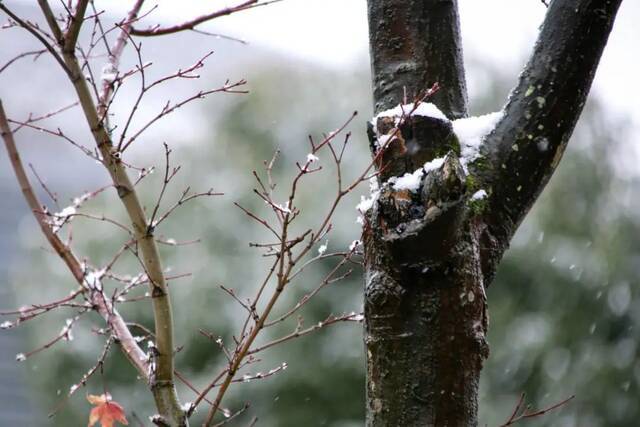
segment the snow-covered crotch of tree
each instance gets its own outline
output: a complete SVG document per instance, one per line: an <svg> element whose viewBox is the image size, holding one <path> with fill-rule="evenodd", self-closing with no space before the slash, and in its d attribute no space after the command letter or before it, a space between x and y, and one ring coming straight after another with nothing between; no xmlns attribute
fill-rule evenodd
<svg viewBox="0 0 640 427"><path fill-rule="evenodd" d="M365 248L365 334L367 361L367 426L477 426L478 386L482 366L489 353L486 337L488 322L486 290L513 234L558 165L583 106L621 0L555 0L550 3L532 55L501 112L479 118L467 118L467 95L456 0L368 0L370 43L376 116L370 124L369 134L373 153L379 160L380 186L364 206L363 237ZM441 88L429 100L434 106L418 108L413 104L435 82Z"/></svg>

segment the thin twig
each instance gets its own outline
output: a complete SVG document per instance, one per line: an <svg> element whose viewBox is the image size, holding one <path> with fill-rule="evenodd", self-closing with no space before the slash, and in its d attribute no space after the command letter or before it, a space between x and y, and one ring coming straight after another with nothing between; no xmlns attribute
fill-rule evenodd
<svg viewBox="0 0 640 427"><path fill-rule="evenodd" d="M507 421L498 427L507 427L515 424L520 421L542 416L551 411L565 405L576 397L572 395L565 399L541 410L530 410L529 406L524 406L525 397L525 393L522 393L512 413Z"/></svg>
<svg viewBox="0 0 640 427"><path fill-rule="evenodd" d="M8 16L16 22L23 28L29 32L40 41L40 42L53 57L63 69L68 76L68 77L72 79L73 75L61 57L50 43L36 30L26 22L17 16L0 1L0 10L4 11Z"/></svg>
<svg viewBox="0 0 640 427"><path fill-rule="evenodd" d="M259 3L259 0L247 0L238 5L224 8L215 12L203 15L189 21L169 27L162 28L158 26L142 30L142 29L131 28L131 34L135 36L157 36L170 34L186 30L192 30L198 25L211 20L238 12L248 10L257 7L264 6L282 1L283 0L272 0Z"/></svg>

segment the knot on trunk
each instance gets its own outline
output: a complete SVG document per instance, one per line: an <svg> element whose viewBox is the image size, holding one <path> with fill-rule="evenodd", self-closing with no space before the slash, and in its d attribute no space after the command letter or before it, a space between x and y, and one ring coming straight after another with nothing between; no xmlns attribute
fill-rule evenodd
<svg viewBox="0 0 640 427"><path fill-rule="evenodd" d="M456 155L449 152L440 167L425 174L419 191L415 192L408 190L395 191L391 186L385 186L380 195L377 212L382 232L382 239L391 257L402 265L417 267L431 267L436 260L444 260L457 243L465 210L465 175Z"/></svg>
<svg viewBox="0 0 640 427"><path fill-rule="evenodd" d="M419 103L398 106L377 115L369 124L369 137L381 185L370 220L378 226L373 228L387 255L400 267L420 270L434 267L450 253L458 240L460 227L465 212L466 174L459 161L460 145L451 123L434 104Z"/></svg>
<svg viewBox="0 0 640 427"><path fill-rule="evenodd" d="M369 125L368 133L380 178L383 182L394 176L401 176L406 173L411 173L433 159L439 158L452 151L460 155L460 145L450 121L436 109L432 112L433 116L419 114L422 106L431 104L421 104L415 107L410 104L405 106L399 106L390 113L380 113ZM396 109L401 113L397 114Z"/></svg>

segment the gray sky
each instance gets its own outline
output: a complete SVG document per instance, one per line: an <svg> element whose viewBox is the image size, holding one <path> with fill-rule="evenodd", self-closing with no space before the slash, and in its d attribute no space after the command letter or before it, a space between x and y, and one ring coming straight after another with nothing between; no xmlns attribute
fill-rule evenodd
<svg viewBox="0 0 640 427"><path fill-rule="evenodd" d="M294 55L332 66L344 66L367 54L366 0L285 0L280 3L255 9L219 19L202 27L238 37L253 43L265 44ZM459 0L464 45L466 52L511 66L520 66L533 44L546 10L540 0ZM596 77L594 91L605 98L613 113L630 115L636 125L640 127L640 93L635 82L640 69L640 56L636 54L640 40L640 1L628 0L622 3L616 24ZM163 22L177 22L228 5L238 4L240 0L223 2L195 0L169 1L148 2L150 6L158 3L158 10L148 19L148 23ZM120 2L123 8L130 2Z"/></svg>
<svg viewBox="0 0 640 427"><path fill-rule="evenodd" d="M240 38L254 45L266 46L289 55L320 64L325 67L342 68L364 60L368 54L368 38L366 0L284 0L278 3L257 8L214 20L198 28ZM523 65L533 45L546 10L541 0L459 0L463 41L467 58L482 58L496 64L504 64L505 69L518 69ZM637 53L640 40L640 0L626 0L622 4L616 23L596 76L593 91L608 107L608 114L630 120L634 130L629 136L631 150L635 150L636 156L628 156L626 164L634 170L640 156L640 144L633 143L640 138L640 91L636 82L640 69L640 57ZM158 7L144 20L149 26L158 23L166 25L177 23L229 5L239 4L243 0L147 0L145 8ZM131 5L133 0L96 0L97 6L113 13L112 19L121 19ZM477 74L468 71L467 76L475 79L469 81L470 96L474 96L482 84ZM5 0L9 6L13 3L33 4L33 0Z"/></svg>

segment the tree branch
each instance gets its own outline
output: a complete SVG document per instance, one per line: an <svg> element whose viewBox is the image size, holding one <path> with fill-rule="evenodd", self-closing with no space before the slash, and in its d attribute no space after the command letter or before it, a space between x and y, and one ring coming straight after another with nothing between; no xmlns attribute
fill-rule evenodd
<svg viewBox="0 0 640 427"><path fill-rule="evenodd" d="M38 0L38 3L52 32L55 39L59 46L64 46L64 37L60 29L53 12L49 5L47 0Z"/></svg>
<svg viewBox="0 0 640 427"><path fill-rule="evenodd" d="M76 13L71 18L71 23L65 37L64 41L63 52L68 53L72 53L74 52L78 37L81 29L88 4L90 0L78 0L76 8ZM47 21L51 24L51 23L50 20Z"/></svg>
<svg viewBox="0 0 640 427"><path fill-rule="evenodd" d="M28 23L23 20L16 15L10 10L0 1L0 9L8 15L12 19L16 22L23 28L33 35L37 39L38 39L47 50L59 64L63 69L67 75L71 80L72 76L71 72L61 57L56 51L52 45L37 31L31 27Z"/></svg>
<svg viewBox="0 0 640 427"><path fill-rule="evenodd" d="M26 201L47 240L55 251L65 263L80 286L86 289L85 272L80 262L65 243L54 232L46 221L46 216L42 213L41 204L35 194L26 174L3 108L1 100L0 101L0 131L9 155L10 161ZM105 320L117 338L125 355L143 378L148 378L148 363L146 353L141 350L120 314L115 310L108 298L104 298L103 294L94 291L91 300L97 307L100 314Z"/></svg>
<svg viewBox="0 0 640 427"><path fill-rule="evenodd" d="M172 425L186 425L185 415L178 400L174 382L173 318L169 295L155 238L137 193L117 150L114 146L105 122L109 100L113 92L111 85L105 83L96 105L86 80L83 77L82 67L75 55L75 49L63 49L63 60L70 73L70 80L73 85L86 120L102 158L102 162L109 173L122 203L132 224L134 233L142 254L141 258L148 276L151 290L156 336L157 357L155 361L156 368L152 375L151 386L158 410ZM145 0L137 0L128 14L126 19L120 26L121 32L111 53L110 63L116 70L132 24L135 20Z"/></svg>
<svg viewBox="0 0 640 427"><path fill-rule="evenodd" d="M484 247L488 250L483 261L485 273L489 280L512 235L548 181L560 161L589 92L596 69L622 0L555 0L550 5L533 52L504 109L504 114L493 132L486 138L481 150L482 157L470 165L470 173L477 178L478 185L489 193L484 217L489 227L484 237Z"/></svg>
<svg viewBox="0 0 640 427"><path fill-rule="evenodd" d="M130 34L134 36L158 36L170 34L186 30L193 30L196 26L208 21L242 11L282 1L283 0L272 0L259 3L259 0L246 0L240 4L224 8L215 12L203 15L186 22L172 26L163 28L159 27L154 27L142 30L142 29L131 28Z"/></svg>
<svg viewBox="0 0 640 427"><path fill-rule="evenodd" d="M374 85L375 112L378 112L402 103L408 97L412 99L425 89L438 82L442 88L431 100L451 119L467 116L467 95L461 44L457 0L444 1L440 0L369 0L368 5L370 40Z"/></svg>

